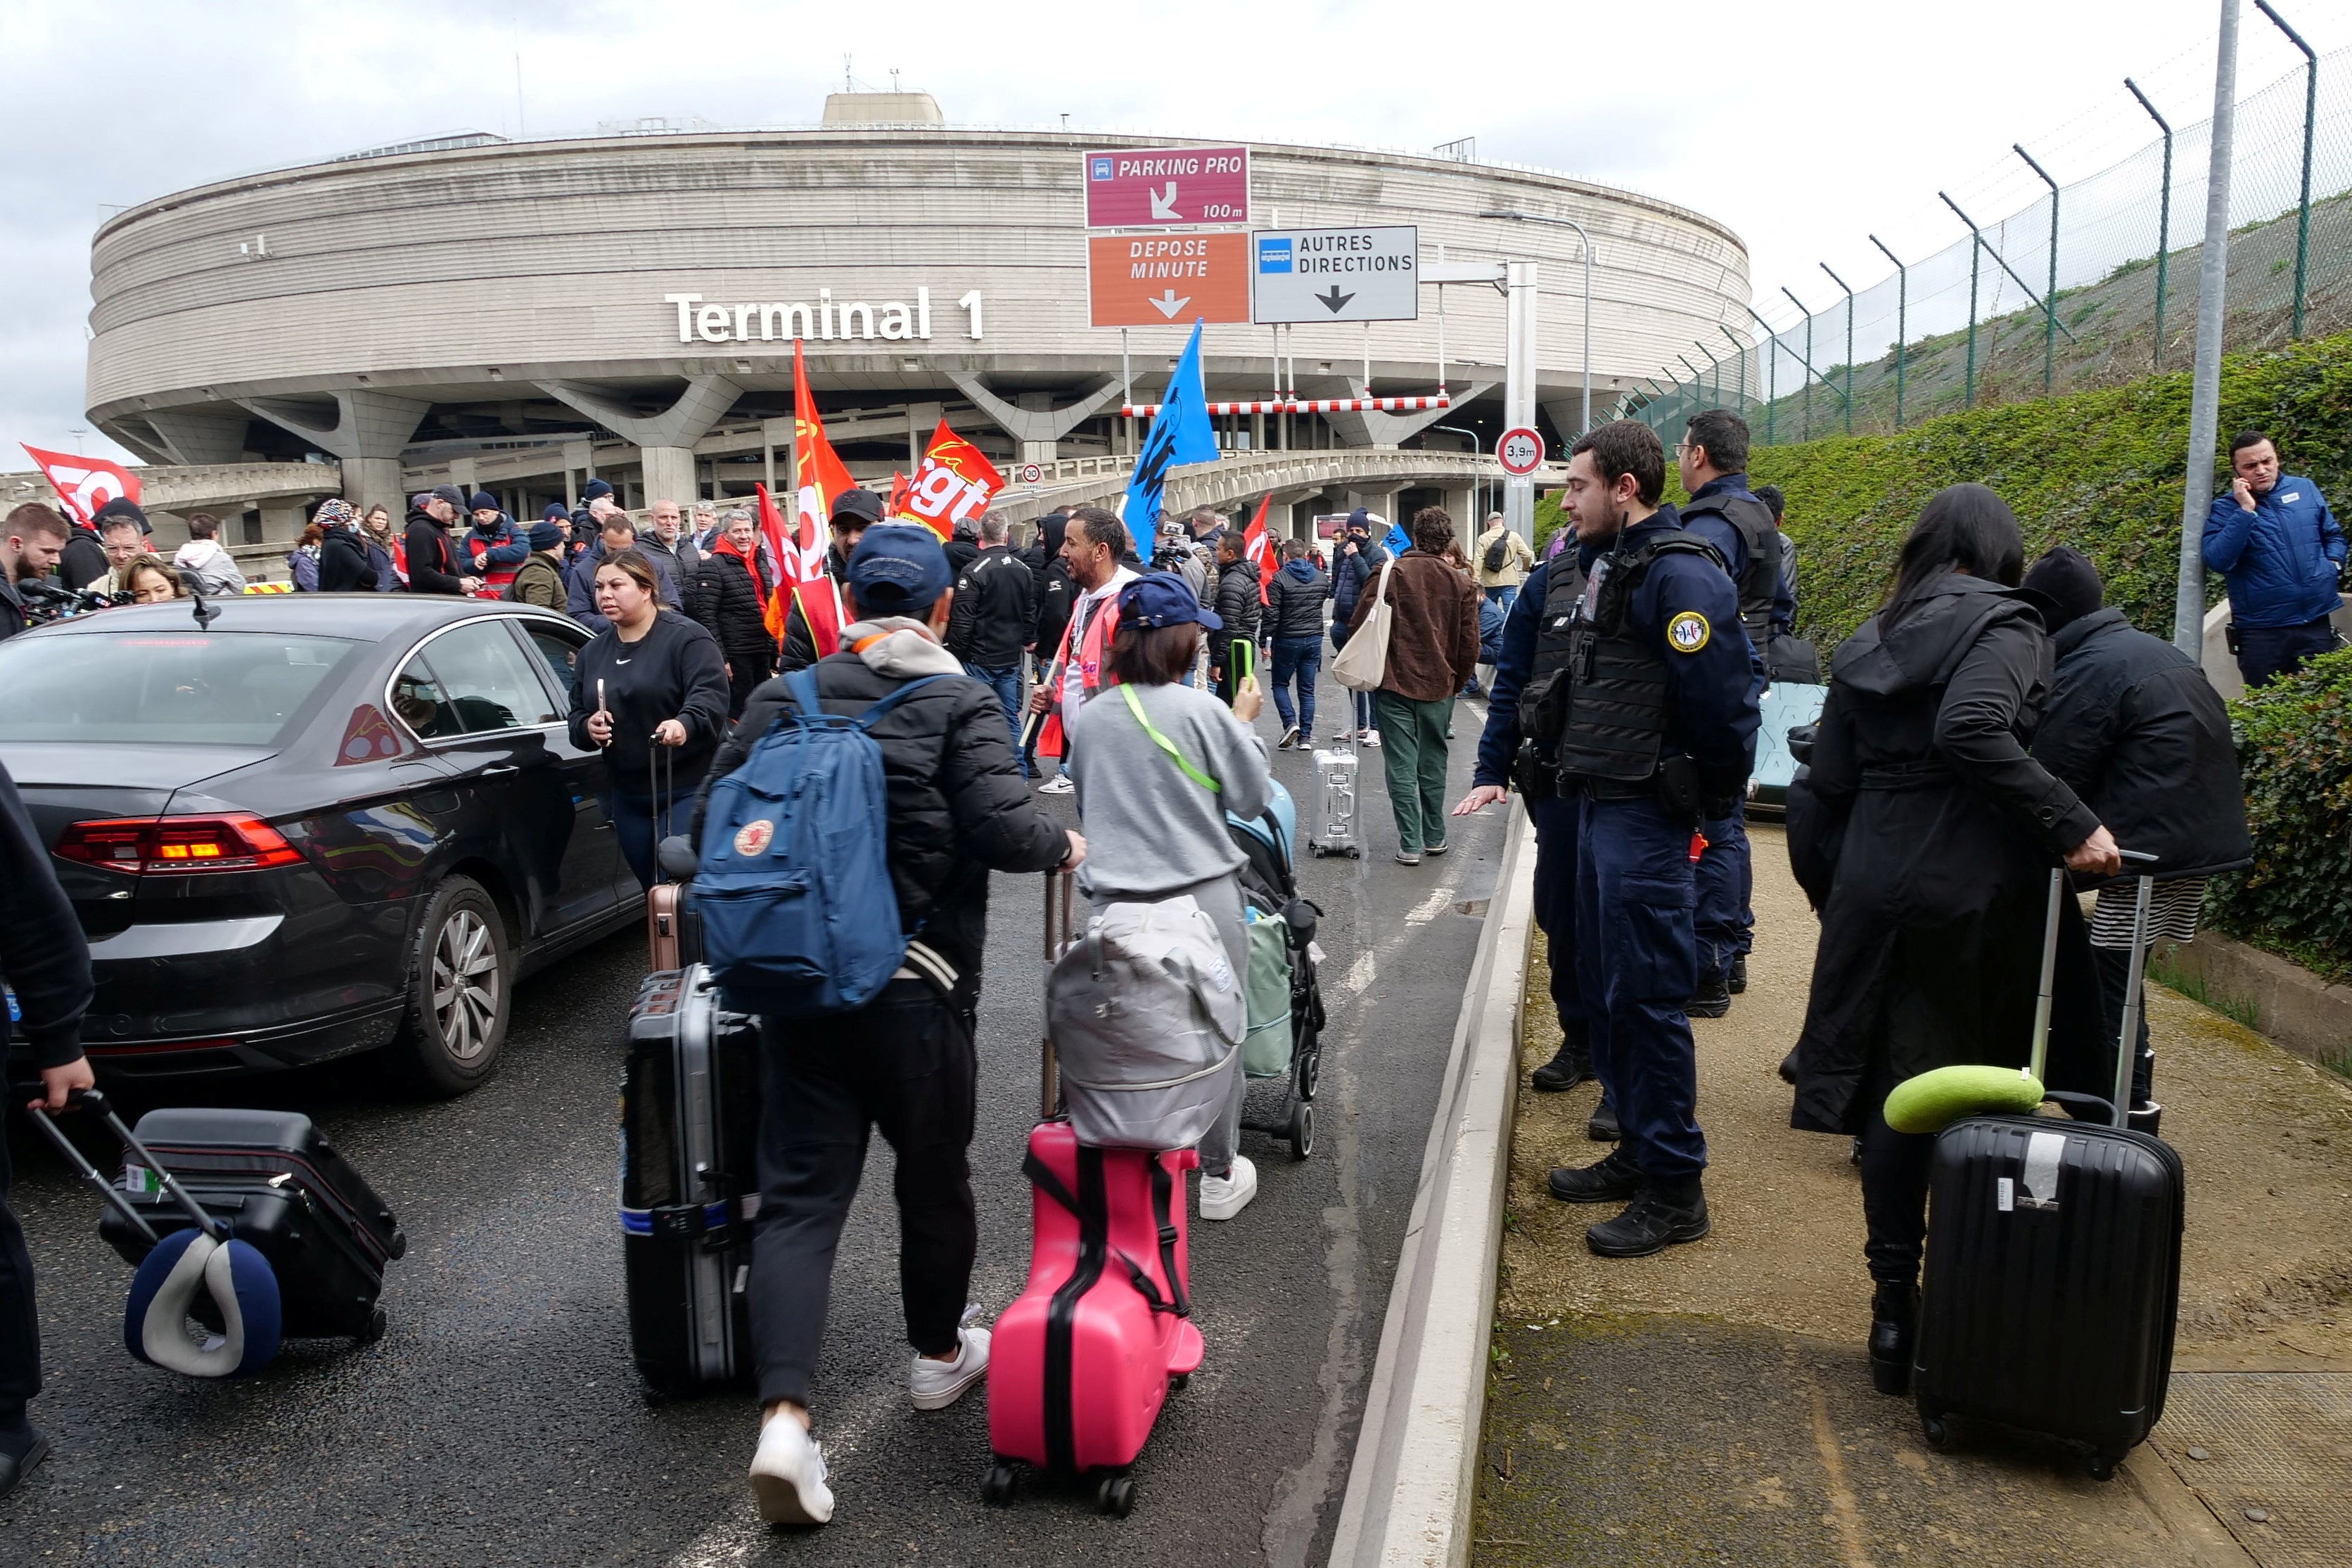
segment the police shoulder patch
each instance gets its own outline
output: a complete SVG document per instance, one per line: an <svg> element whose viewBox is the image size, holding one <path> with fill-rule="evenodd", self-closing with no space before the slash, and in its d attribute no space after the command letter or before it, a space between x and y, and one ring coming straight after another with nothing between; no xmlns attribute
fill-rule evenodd
<svg viewBox="0 0 2352 1568"><path fill-rule="evenodd" d="M1666 625L1665 633L1668 643L1675 651L1687 654L1702 651L1707 644L1711 636L1711 627L1706 616L1695 611L1685 611L1674 615Z"/></svg>

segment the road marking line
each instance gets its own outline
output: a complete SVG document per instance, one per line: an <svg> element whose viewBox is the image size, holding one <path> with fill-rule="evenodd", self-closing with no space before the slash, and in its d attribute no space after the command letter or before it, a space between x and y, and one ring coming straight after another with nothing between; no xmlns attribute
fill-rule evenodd
<svg viewBox="0 0 2352 1568"><path fill-rule="evenodd" d="M1817 1384L1811 1386L1812 1430L1816 1446L1827 1474L1829 1500L1839 1540L1841 1556L1847 1568L1874 1568L1868 1553L1856 1500L1847 1479L1842 1453L1828 1416L1825 1396Z"/></svg>
<svg viewBox="0 0 2352 1568"><path fill-rule="evenodd" d="M1425 899L1403 917L1406 925L1424 925L1444 911L1452 901L1452 888L1450 884L1442 884L1433 889Z"/></svg>

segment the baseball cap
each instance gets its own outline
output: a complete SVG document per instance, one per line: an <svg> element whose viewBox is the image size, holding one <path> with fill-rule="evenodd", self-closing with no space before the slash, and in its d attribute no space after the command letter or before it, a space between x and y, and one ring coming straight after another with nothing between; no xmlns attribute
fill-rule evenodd
<svg viewBox="0 0 2352 1568"><path fill-rule="evenodd" d="M926 526L900 523L868 527L848 561L847 581L862 610L871 613L902 614L930 608L953 580L945 554L937 535Z"/></svg>
<svg viewBox="0 0 2352 1568"><path fill-rule="evenodd" d="M467 510L467 498L461 488L453 484L444 484L434 488L431 494L435 497L446 501L454 508L461 512Z"/></svg>
<svg viewBox="0 0 2352 1568"><path fill-rule="evenodd" d="M845 519L859 520L869 526L881 521L883 511L882 499L873 492L858 486L854 486L841 493L833 505L831 518L836 524Z"/></svg>
<svg viewBox="0 0 2352 1568"><path fill-rule="evenodd" d="M1194 622L1212 632L1223 629L1223 622L1214 612L1204 607L1182 577L1167 572L1152 572L1140 576L1121 591L1118 601L1120 624L1158 628Z"/></svg>

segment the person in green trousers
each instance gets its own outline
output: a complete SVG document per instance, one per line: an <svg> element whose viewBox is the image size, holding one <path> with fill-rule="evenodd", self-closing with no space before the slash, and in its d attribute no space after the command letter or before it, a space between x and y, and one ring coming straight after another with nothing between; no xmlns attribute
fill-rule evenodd
<svg viewBox="0 0 2352 1568"><path fill-rule="evenodd" d="M1385 590L1392 618L1381 682L1377 695L1386 783L1398 831L1397 862L1410 865L1445 851L1448 737L1454 701L1474 671L1478 653L1478 593L1468 573L1454 563L1455 532L1452 518L1440 507L1427 507L1415 514L1411 526L1412 547L1397 559ZM1368 589L1356 606L1349 635L1366 623L1381 595Z"/></svg>

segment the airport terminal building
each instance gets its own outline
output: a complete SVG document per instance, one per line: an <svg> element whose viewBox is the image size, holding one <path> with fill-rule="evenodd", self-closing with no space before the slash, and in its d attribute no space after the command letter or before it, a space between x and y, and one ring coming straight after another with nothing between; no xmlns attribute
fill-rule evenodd
<svg viewBox="0 0 2352 1568"><path fill-rule="evenodd" d="M1161 324L1102 327L1089 299L1088 153L1188 143L1070 132L954 129L921 94L835 94L814 128L736 132L644 126L625 134L518 142L470 134L217 182L131 206L94 237L87 401L91 422L153 465L336 464L344 494L393 505L408 490L446 480L495 493L520 517L604 476L629 500L735 496L791 471L793 339L799 339L829 436L861 481L908 468L941 416L1034 488L1133 450L1123 403L1155 402L1191 324L1189 258L1204 231L1412 225L1422 264L1535 261L1540 267L1535 394L1548 440L1580 427L1587 291L1578 225L1593 242L1590 371L1596 417L1679 347L1744 333L1747 253L1726 226L1670 203L1534 170L1437 156L1270 143L1247 147L1246 215L1235 222L1093 230L1152 276ZM1229 453L1326 453L1337 476L1348 453L1485 452L1500 432L1506 300L1493 285L1422 283L1416 320L1209 325L1202 343L1209 398L1225 402L1449 397L1444 408L1225 413L1216 421ZM1312 466L1290 464L1288 497L1311 503ZM299 521L280 506L266 534Z"/></svg>

